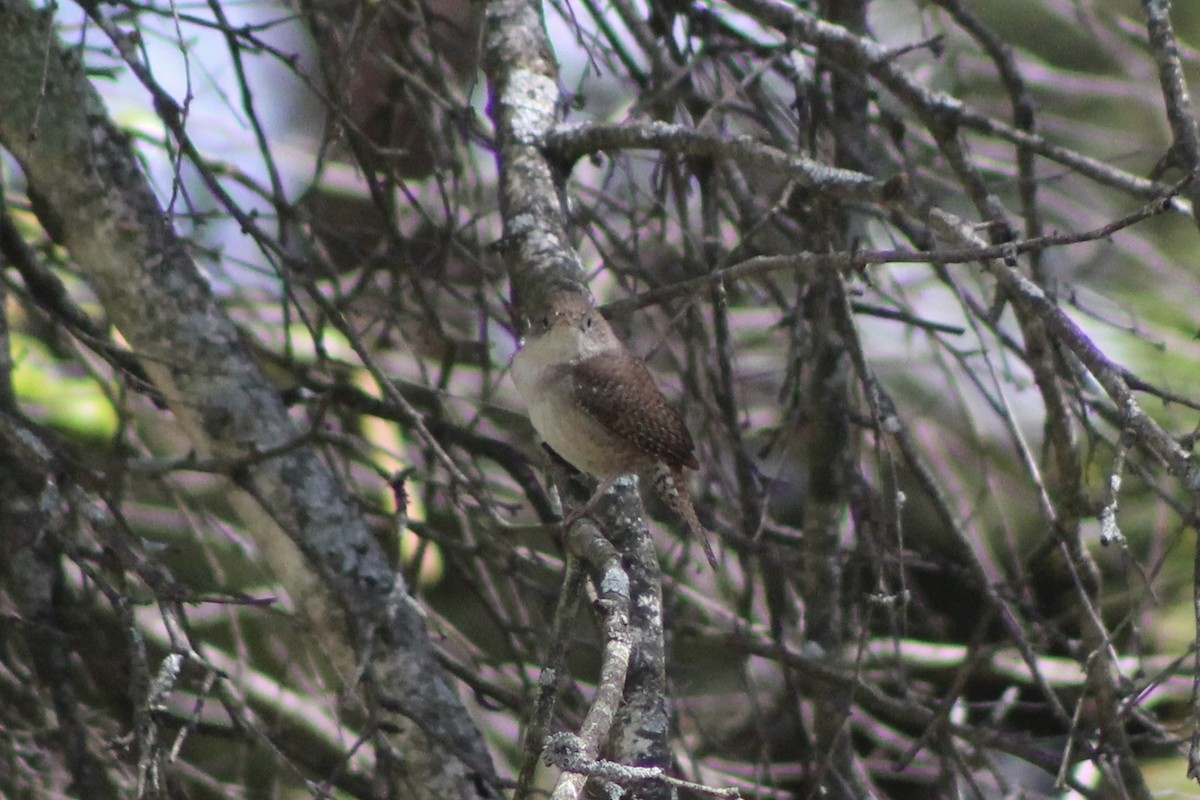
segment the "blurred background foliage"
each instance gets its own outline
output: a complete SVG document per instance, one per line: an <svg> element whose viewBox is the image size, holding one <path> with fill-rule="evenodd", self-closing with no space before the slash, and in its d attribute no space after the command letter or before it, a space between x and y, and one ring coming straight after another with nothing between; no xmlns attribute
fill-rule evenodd
<svg viewBox="0 0 1200 800"><path fill-rule="evenodd" d="M77 46L111 112L131 134L167 213L183 233L304 433L338 471L428 611L433 632L506 773L513 772L561 578L561 552L537 515L549 502L527 478L544 463L505 371L519 324L495 243L502 233L478 45L482 6L459 0L383 3L116 3L97 8L49 7L64 41ZM37 222L18 167L4 162L5 213L26 254L4 247L12 386L19 412L49 428L185 601L192 634L228 673L219 688L187 674L160 711L164 734L182 742L170 790L187 797L302 797L327 780L337 796L374 796L371 746L352 747L367 720L342 700L330 670L227 503L225 478L191 461L190 444L143 384L110 357L123 343L62 250ZM986 554L1041 656L1086 662L1031 479L1005 423L1022 432L1054 489L1041 399L1023 357L1011 309L991 320L961 300L993 301L994 285L975 265L893 264L849 276L862 350L981 554ZM804 277L778 273L728 285L727 345L708 303L671 302L616 320L688 416L704 462L692 488L712 529L745 536L730 423L719 404L718 347L732 352L738 435L753 456L770 530L782 541L805 530L809 481L831 465L809 463L813 432L799 373L811 357ZM795 190L784 175L749 169L723 199L718 241L704 241L699 191L679 156L618 151L579 162L569 183L579 249L605 302L707 273L714 247L726 265L757 254L898 246L907 242L884 212ZM693 83L679 96L627 33L602 31L607 6L549 1L545 10L573 120L617 121L648 116L710 124L833 162L837 141L822 113L828 78L742 11L714 1L676 19L670 48ZM1186 656L1196 644L1191 610L1195 540L1186 498L1159 463L1134 450L1117 517L1129 547L1099 547L1097 520L1121 430L1111 406L1076 373L1086 543L1104 578L1095 599L1117 650L1139 664L1130 671L1138 754L1155 791L1190 793L1183 750L1189 736ZM680 764L708 782L781 797L807 797L810 762L782 677L725 639L730 627L770 624L752 551L729 544L727 574L707 575L667 520L660 541L666 567ZM995 0L967 5L1010 51L1027 87L1041 137L1134 175L1180 179L1137 2ZM1043 284L1111 359L1176 397L1200 401L1195 220L1168 212L1106 237L1040 253ZM848 646L881 639L997 650L1011 645L996 619L980 631L983 600L971 572L944 562L951 538L910 469L897 467L905 542L862 542L863 521L842 510ZM72 633L96 748L120 765L129 718L124 651L135 631L158 663L169 649L152 588L75 558L66 559L66 589L81 610ZM999 121L1014 115L993 61L937 3L877 0L869 5L871 31L886 46L922 45L897 58L916 79ZM5 711L0 793L13 798L70 796L50 716L38 712L22 644L4 635L0 699ZM1030 746L1060 756L1065 736L1028 683L997 673L948 690L957 672L918 655L897 671L965 717L1026 735ZM931 202L975 221L972 203L910 111L878 88L872 92L868 162L884 178L903 170ZM1093 230L1129 212L1147 200L1039 158L1036 205L1041 232ZM162 86L187 106L186 127L229 199L218 199L166 135L146 93L87 17L99 13L140 34L138 52ZM915 750L920 734L893 720L895 742L868 742L871 724L855 727L856 743L893 797L941 796L943 762ZM406 431L406 416L378 387L381 377L394 383L512 527L497 531ZM1014 219L1027 222L1012 144L972 133L973 159ZM586 611L573 634L572 685L560 702L560 725L572 730L586 705L598 644ZM1191 85L1199 77L1200 5L1180 1L1172 13ZM1197 430L1196 406L1146 396L1143 408L1183 441ZM853 436L863 481L880 492L887 466L863 425ZM33 281L50 274L104 339L84 335ZM1035 780L1011 764L993 769L1029 796L1066 795L1044 771ZM229 213L229 202L261 222L272 242L254 241ZM132 629L102 598L114 592L134 600ZM783 545L782 565L801 572L802 547ZM885 610L869 600L887 589L906 599ZM836 237L819 230L830 216L850 220ZM980 796L1003 796L1001 779L974 787ZM1070 773L1087 786L1086 747ZM0 615L17 617L0 585Z"/></svg>

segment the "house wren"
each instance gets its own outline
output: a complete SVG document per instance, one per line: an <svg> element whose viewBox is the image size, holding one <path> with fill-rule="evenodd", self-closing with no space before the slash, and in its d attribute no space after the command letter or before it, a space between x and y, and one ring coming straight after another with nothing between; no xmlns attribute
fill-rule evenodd
<svg viewBox="0 0 1200 800"><path fill-rule="evenodd" d="M717 566L706 532L698 519L684 479L684 468L698 469L693 441L680 414L659 390L645 363L628 350L607 322L584 295L563 292L553 296L544 315L535 319L512 363L512 375L517 388L526 401L532 423L545 442L574 467L601 480L599 487L585 507L567 520L572 521L593 505L622 476L633 472L648 477L659 496L682 517L692 535L700 538L710 565Z"/></svg>

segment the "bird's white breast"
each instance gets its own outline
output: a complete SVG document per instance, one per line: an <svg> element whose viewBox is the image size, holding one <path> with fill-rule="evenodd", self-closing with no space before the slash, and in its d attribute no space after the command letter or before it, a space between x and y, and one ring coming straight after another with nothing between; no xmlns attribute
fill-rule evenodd
<svg viewBox="0 0 1200 800"><path fill-rule="evenodd" d="M531 422L543 440L567 461L578 469L598 477L605 477L635 471L628 446L583 409L575 400L565 361L559 352L548 352L553 346L546 336L529 342L513 357L512 376L518 391L526 401Z"/></svg>

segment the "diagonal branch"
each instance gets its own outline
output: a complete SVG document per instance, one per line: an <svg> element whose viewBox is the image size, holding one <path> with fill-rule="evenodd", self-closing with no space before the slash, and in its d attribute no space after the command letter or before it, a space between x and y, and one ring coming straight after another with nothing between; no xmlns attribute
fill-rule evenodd
<svg viewBox="0 0 1200 800"><path fill-rule="evenodd" d="M261 374L179 237L172 230L125 136L112 123L77 58L60 43L48 16L17 0L0 3L0 72L7 76L0 89L0 143L20 162L42 223L57 236L96 291L110 319L139 355L142 365L201 458L236 459L270 451L298 435L275 391ZM252 463L235 475L231 501L253 531L276 574L316 626L322 644L349 685L363 672L372 679L359 685L374 702L396 711L394 741L420 778L413 781L433 798L490 796L493 771L483 741L435 659L423 617L333 473L312 447L299 447Z"/></svg>

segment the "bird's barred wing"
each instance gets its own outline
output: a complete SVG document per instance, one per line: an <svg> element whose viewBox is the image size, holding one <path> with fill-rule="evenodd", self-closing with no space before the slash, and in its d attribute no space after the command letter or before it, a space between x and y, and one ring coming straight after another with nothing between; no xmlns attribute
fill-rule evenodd
<svg viewBox="0 0 1200 800"><path fill-rule="evenodd" d="M572 364L572 393L577 403L604 427L673 468L685 467L698 469L693 440L680 414L667 400L659 389L645 364L627 352L614 352L594 356Z"/></svg>

